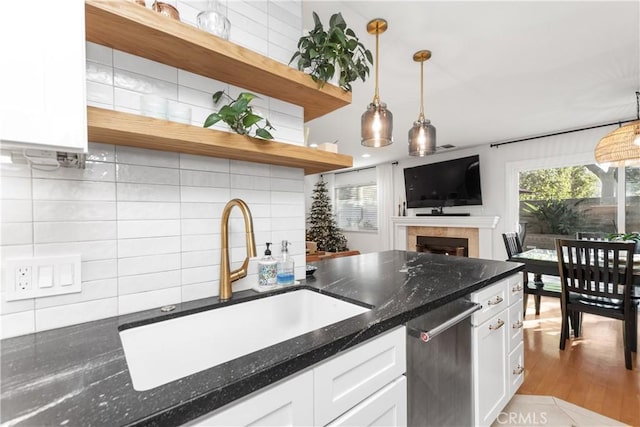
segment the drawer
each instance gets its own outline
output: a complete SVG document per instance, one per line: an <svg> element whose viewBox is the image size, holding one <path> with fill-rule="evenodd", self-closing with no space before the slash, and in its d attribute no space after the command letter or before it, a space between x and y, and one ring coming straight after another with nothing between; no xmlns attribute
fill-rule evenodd
<svg viewBox="0 0 640 427"><path fill-rule="evenodd" d="M521 342L509 355L509 369L508 373L509 389L509 400L514 395L522 384L524 379L524 344Z"/></svg>
<svg viewBox="0 0 640 427"><path fill-rule="evenodd" d="M402 376L386 386L334 421L327 425L331 427L346 426L369 426L373 425L393 427L402 427L407 425L407 382L406 377Z"/></svg>
<svg viewBox="0 0 640 427"><path fill-rule="evenodd" d="M313 369L314 375L314 389L315 425L325 425L350 409L406 372L406 327L401 326L383 335L361 344L322 363Z"/></svg>
<svg viewBox="0 0 640 427"><path fill-rule="evenodd" d="M481 324L503 310L507 308L508 304L508 290L509 280L505 279L497 283L471 294L470 297L471 301L481 304L482 308L474 313L471 318L472 325L477 326Z"/></svg>
<svg viewBox="0 0 640 427"><path fill-rule="evenodd" d="M509 347L508 351L511 351L521 344L523 340L523 311L522 298L517 303L513 305L508 308L508 321Z"/></svg>
<svg viewBox="0 0 640 427"><path fill-rule="evenodd" d="M521 273L515 275L508 278L508 294L509 298L508 305L511 306L519 300L523 299L523 277Z"/></svg>

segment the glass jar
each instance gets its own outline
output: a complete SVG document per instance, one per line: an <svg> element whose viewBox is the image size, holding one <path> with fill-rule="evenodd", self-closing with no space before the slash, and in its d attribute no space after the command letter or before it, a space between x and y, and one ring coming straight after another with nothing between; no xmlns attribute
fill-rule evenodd
<svg viewBox="0 0 640 427"><path fill-rule="evenodd" d="M209 0L208 5L206 10L201 12L197 15L197 23L199 28L212 34L227 40L229 39L230 29L230 22L226 16L222 6L218 0Z"/></svg>

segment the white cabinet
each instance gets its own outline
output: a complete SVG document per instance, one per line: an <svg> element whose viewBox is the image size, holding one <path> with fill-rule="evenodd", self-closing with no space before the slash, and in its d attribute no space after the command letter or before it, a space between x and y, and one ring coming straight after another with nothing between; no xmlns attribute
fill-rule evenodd
<svg viewBox="0 0 640 427"><path fill-rule="evenodd" d="M522 289L521 275L517 274L471 295L471 301L483 304L483 309L472 316L473 387L474 395L474 425L490 425L506 405L522 383L524 376L522 321Z"/></svg>
<svg viewBox="0 0 640 427"><path fill-rule="evenodd" d="M302 426L343 425L363 425L405 426L407 421L407 400L406 379L403 375L406 371L406 330L403 325L384 334L356 346L291 377L286 378L186 424L190 426L245 426L252 425L275 426Z"/></svg>
<svg viewBox="0 0 640 427"><path fill-rule="evenodd" d="M4 147L16 145L22 148L36 148L69 152L87 152L87 130L85 84L85 21L84 0L66 0L41 2L17 1L3 2L3 9L0 15L0 36L3 41L0 48L0 65L2 72L0 83L0 140Z"/></svg>

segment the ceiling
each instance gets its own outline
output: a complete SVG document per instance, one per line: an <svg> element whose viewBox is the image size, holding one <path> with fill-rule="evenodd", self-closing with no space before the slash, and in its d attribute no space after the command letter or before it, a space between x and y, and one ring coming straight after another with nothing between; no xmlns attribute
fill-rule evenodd
<svg viewBox="0 0 640 427"><path fill-rule="evenodd" d="M407 133L420 110L420 65L412 60L413 52L426 48L434 53L424 67L424 83L425 115L437 129L437 146L448 144L463 148L636 118L636 91L640 89L640 1L586 1L549 2L494 1L410 1L303 1L304 28L313 28L312 11L316 11L326 27L332 13L340 12L362 41L375 55L375 37L366 32L366 23L373 18L385 18L390 28L380 36L379 86L380 96L394 116L394 144L381 148L367 148L360 145L360 118L374 95L374 66L368 80L354 82L352 104L308 123L310 143L338 141L338 152L354 156L354 168L408 158Z"/></svg>

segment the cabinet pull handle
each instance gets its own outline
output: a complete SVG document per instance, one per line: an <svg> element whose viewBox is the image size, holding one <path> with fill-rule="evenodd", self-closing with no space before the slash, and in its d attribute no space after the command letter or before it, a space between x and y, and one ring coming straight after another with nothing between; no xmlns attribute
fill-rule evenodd
<svg viewBox="0 0 640 427"><path fill-rule="evenodd" d="M505 323L503 320L499 319L495 325L489 325L489 329L492 330L497 330L501 328Z"/></svg>
<svg viewBox="0 0 640 427"><path fill-rule="evenodd" d="M490 300L486 303L490 306L499 304L504 301L504 299L500 296L499 295L497 296L491 300Z"/></svg>
<svg viewBox="0 0 640 427"><path fill-rule="evenodd" d="M518 292L522 290L523 290L523 288L521 284L517 284L519 285L513 287L512 290L512 292Z"/></svg>
<svg viewBox="0 0 640 427"><path fill-rule="evenodd" d="M513 370L513 374L516 375L520 375L523 371L524 373L524 367L523 367L519 365Z"/></svg>
<svg viewBox="0 0 640 427"><path fill-rule="evenodd" d="M517 329L519 329L523 327L523 321L518 321L512 325L512 328Z"/></svg>

